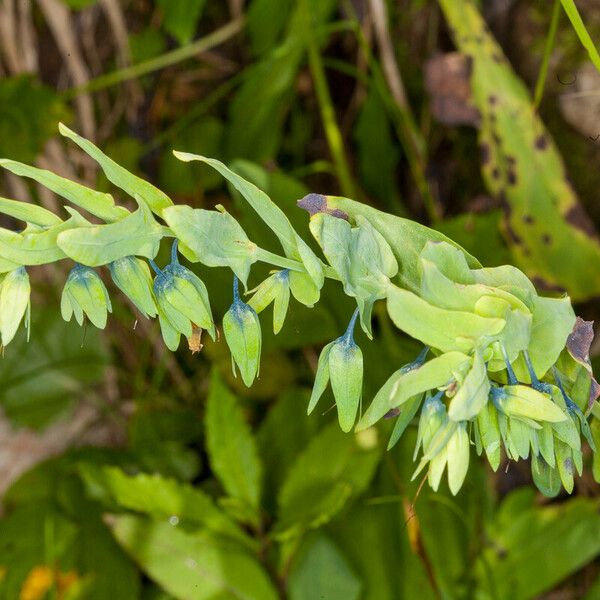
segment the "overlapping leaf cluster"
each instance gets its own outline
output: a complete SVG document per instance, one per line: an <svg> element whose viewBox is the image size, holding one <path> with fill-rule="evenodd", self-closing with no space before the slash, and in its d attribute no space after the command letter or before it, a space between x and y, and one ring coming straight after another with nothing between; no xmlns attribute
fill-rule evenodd
<svg viewBox="0 0 600 600"><path fill-rule="evenodd" d="M4 347L12 340L22 320L28 327L30 286L27 267L68 259L74 262L63 291L60 309L65 320L89 321L102 329L112 308L108 292L95 267L107 266L113 280L145 317L158 316L165 344L174 351L182 335L190 340L205 330L215 339L217 334L206 286L196 274L181 263L179 255L208 267L228 267L234 274L233 303L223 319L223 330L234 364L248 387L259 373L262 337L258 313L274 302L273 329L277 334L285 321L290 297L310 307L318 301L326 277L339 281L358 306L345 333L322 349L308 410L312 412L330 381L342 430L351 431L359 415L358 429L368 428L384 417L398 416L389 446L394 444L419 413L416 458L422 453L414 476L427 469L429 483L436 490L446 469L450 490L457 494L467 474L471 444L497 469L503 452L512 460L531 458L534 481L546 495L556 495L562 486L572 491L574 474L583 470L582 435L596 449L586 415L597 409L596 389L581 333L583 324L577 323L569 298L542 298L525 274L513 267L482 268L478 261L443 235L411 221L386 214L348 199L309 195L298 203L311 214L310 230L328 262L324 262L296 232L284 212L261 191L217 160L176 152L181 161L200 160L216 169L244 198L279 239L284 256L267 251L250 240L235 218L222 208L207 210L174 205L163 192L119 166L92 144L63 126L59 129L99 163L109 180L137 201L134 213L116 205L111 195L95 191L46 171L5 159L0 164L18 175L32 178L103 222L96 225L76 209L66 205L67 221L41 207L1 198L0 211L27 224L23 231L0 229L0 272L5 273L0 290L0 333ZM356 321L371 339L372 308L377 300L385 300L391 321L402 331L424 344L424 350L415 361L398 369L383 386L361 417L363 354L353 338ZM238 281L246 288L252 265L261 260L277 269L254 290L248 302L242 300ZM173 238L170 263L162 267L154 263L162 238Z"/></svg>

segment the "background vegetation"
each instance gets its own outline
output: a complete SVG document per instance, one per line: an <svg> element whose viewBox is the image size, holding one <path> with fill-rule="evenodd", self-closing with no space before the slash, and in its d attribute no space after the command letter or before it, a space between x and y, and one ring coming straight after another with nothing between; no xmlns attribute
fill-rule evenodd
<svg viewBox="0 0 600 600"><path fill-rule="evenodd" d="M307 232L307 216L295 203L309 191L345 195L430 225L449 235L488 266L512 263L525 270L546 294L570 293L582 318L596 319L600 286L599 204L600 162L600 59L587 35L600 40L600 16L593 0L577 1L581 22L569 1L469 0L228 0L3 0L0 4L0 156L31 163L114 193L93 162L57 136L57 121L66 122L128 168L155 183L175 200L206 209L220 203L235 214L253 240L270 245L270 233L214 170L175 160L172 148L216 157L269 193L300 231ZM22 331L0 359L0 490L4 515L0 521L0 597L11 599L249 599L330 600L424 598L600 598L600 498L590 459L573 495L545 501L531 485L529 465L519 462L494 474L475 459L459 496L410 483L416 430L410 428L392 452L385 452L390 426L353 435L340 433L333 410L305 416L319 349L344 331L353 302L332 285L312 311L294 302L283 330L276 338L265 324L261 377L250 390L232 376L226 345L208 340L200 353L166 351L157 325L137 316L113 293L114 315L104 333L63 323L57 315L67 264L32 270L35 306L30 344ZM415 357L420 346L400 334L375 306L376 341L360 340L366 363L364 396L370 399L392 371ZM56 197L5 172L2 195L58 208ZM218 321L230 303L230 277L218 269L202 270ZM267 275L256 268L253 284Z"/></svg>

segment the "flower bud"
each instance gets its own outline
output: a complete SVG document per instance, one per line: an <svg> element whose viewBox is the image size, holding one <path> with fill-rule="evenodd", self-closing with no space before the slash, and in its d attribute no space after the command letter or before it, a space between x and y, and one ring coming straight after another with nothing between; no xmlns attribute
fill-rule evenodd
<svg viewBox="0 0 600 600"><path fill-rule="evenodd" d="M290 297L289 270L285 269L274 273L253 290L254 293L248 304L251 307L258 313L262 312L271 302L274 302L273 315L273 328L274 334L278 334L284 323L287 312Z"/></svg>
<svg viewBox="0 0 600 600"><path fill-rule="evenodd" d="M103 329L106 325L108 312L112 312L111 302L106 288L100 277L92 268L77 264L70 271L62 293L61 302L61 311L64 321L70 321L73 313L79 325L83 324L84 315L98 328Z"/></svg>
<svg viewBox="0 0 600 600"><path fill-rule="evenodd" d="M256 310L241 300L239 296L238 285L238 279L234 275L234 299L232 305L223 318L223 331L232 356L232 364L234 375L236 374L236 364L246 386L250 387L259 372L262 339L260 323Z"/></svg>
<svg viewBox="0 0 600 600"><path fill-rule="evenodd" d="M149 268L146 262L134 256L126 256L108 264L112 279L115 284L133 303L146 318L156 316L157 310L152 291L152 282Z"/></svg>
<svg viewBox="0 0 600 600"><path fill-rule="evenodd" d="M29 277L24 267L19 267L6 275L0 286L0 333L2 345L7 346L9 342L13 339L24 316L25 318L25 325L29 336L30 316L30 286Z"/></svg>
<svg viewBox="0 0 600 600"><path fill-rule="evenodd" d="M213 339L217 336L212 316L208 294L205 284L193 272L179 264L177 257L177 241L172 246L172 256L171 263L161 271L152 260L151 264L157 274L153 286L163 338L168 348L174 350L178 348L180 335L189 338L193 335L194 325L207 330Z"/></svg>
<svg viewBox="0 0 600 600"><path fill-rule="evenodd" d="M345 432L349 432L354 425L362 394L363 366L363 359L361 350L354 341L353 332L359 312L357 308L344 335L324 347L319 358L318 368L308 409L308 413L312 412L330 380L338 412L338 418L341 429Z"/></svg>

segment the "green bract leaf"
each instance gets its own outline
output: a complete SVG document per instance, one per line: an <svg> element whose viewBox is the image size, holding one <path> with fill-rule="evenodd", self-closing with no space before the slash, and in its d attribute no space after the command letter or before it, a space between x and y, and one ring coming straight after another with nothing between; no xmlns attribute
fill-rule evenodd
<svg viewBox="0 0 600 600"><path fill-rule="evenodd" d="M254 209L262 219L277 236L287 257L301 261L318 289L322 287L324 280L324 276L322 263L314 253L295 231L285 214L266 194L251 183L232 171L219 161L194 154L174 151L174 155L181 160L187 162L198 160L211 166L230 182Z"/></svg>
<svg viewBox="0 0 600 600"><path fill-rule="evenodd" d="M31 178L60 196L101 219L109 222L116 221L127 216L130 212L122 207L116 206L113 198L110 194L96 191L71 180L59 176L50 171L30 166L16 161L5 159L0 159L0 165L17 175ZM50 225L55 223L36 223L40 225Z"/></svg>
<svg viewBox="0 0 600 600"><path fill-rule="evenodd" d="M164 211L163 216L177 238L193 251L199 260L204 264L211 267L222 266L230 267L246 287L251 265L257 260L256 253L256 245L251 242L242 228L229 213L196 209L186 206L173 206Z"/></svg>
<svg viewBox="0 0 600 600"><path fill-rule="evenodd" d="M459 311L451 311L439 308L430 304L412 292L391 285L388 289L387 304L389 314L396 326L410 335L426 344L445 352L455 350L468 351L486 341L492 341L494 337L500 334L506 323L504 319L482 317L471 313Z"/></svg>
<svg viewBox="0 0 600 600"><path fill-rule="evenodd" d="M400 281L410 289L417 291L420 283L418 257L428 241L441 241L446 242L459 250L464 256L469 266L476 269L481 266L477 259L466 252L450 239L438 232L416 222L382 212L364 204L343 197L322 196L328 210L340 210L347 214L351 219L355 219L359 216L366 218L369 222L384 238L390 246L397 260L400 270L399 275Z"/></svg>
<svg viewBox="0 0 600 600"><path fill-rule="evenodd" d="M139 206L137 210L115 223L74 228L61 232L57 237L57 245L67 256L80 263L92 267L104 265L127 256L141 256L151 259L155 257L158 252L160 241L163 236L163 229L154 219L151 212L144 202L137 196Z"/></svg>
<svg viewBox="0 0 600 600"><path fill-rule="evenodd" d="M4 198L0 198L0 212L19 220L36 225L41 228L58 225L63 222L58 216L44 208L33 204Z"/></svg>
<svg viewBox="0 0 600 600"><path fill-rule="evenodd" d="M378 392L357 426L358 430L366 429L375 423L392 409L400 406L414 396L436 388L446 386L454 379L455 373L470 363L471 359L466 355L460 352L448 352L427 362L415 369L408 371L398 370L392 375Z"/></svg>
<svg viewBox="0 0 600 600"><path fill-rule="evenodd" d="M72 140L99 164L107 177L113 184L126 192L133 197L139 196L150 208L156 214L161 216L164 209L173 204L166 194L147 181L133 174L107 156L91 142L80 136L60 122L59 130L62 135Z"/></svg>
<svg viewBox="0 0 600 600"><path fill-rule="evenodd" d="M57 244L57 239L60 233L75 228L88 226L89 222L76 212L72 211L72 216L66 221L47 228L29 228L20 233L0 228L0 254L3 259L22 265L39 265L54 262L67 257Z"/></svg>
<svg viewBox="0 0 600 600"><path fill-rule="evenodd" d="M475 352L471 368L450 403L448 411L449 418L455 421L469 420L476 416L488 401L488 396L490 388L486 367L481 350L477 349Z"/></svg>

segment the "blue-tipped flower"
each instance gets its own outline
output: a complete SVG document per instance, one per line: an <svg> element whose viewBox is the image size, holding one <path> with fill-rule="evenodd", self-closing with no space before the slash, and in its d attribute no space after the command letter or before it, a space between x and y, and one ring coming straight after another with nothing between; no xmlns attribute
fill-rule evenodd
<svg viewBox="0 0 600 600"><path fill-rule="evenodd" d="M207 330L213 339L217 336L212 316L208 294L205 284L193 272L179 264L177 256L177 239L172 245L171 262L162 270L151 260L151 264L156 273L156 277L153 285L163 338L168 348L173 351L177 349L181 335L191 339L195 326Z"/></svg>
<svg viewBox="0 0 600 600"><path fill-rule="evenodd" d="M344 335L324 347L319 358L318 366L312 393L308 408L308 414L311 414L330 380L338 412L338 418L341 429L345 432L349 432L354 425L359 407L362 394L363 366L363 359L361 350L354 341L354 329L359 312L358 308L354 313Z"/></svg>
<svg viewBox="0 0 600 600"><path fill-rule="evenodd" d="M255 378L259 374L262 339L260 323L256 310L240 299L238 285L238 278L234 274L233 289L233 302L223 319L223 331L232 356L232 369L236 376L236 364L239 370L243 381L247 387L251 386Z"/></svg>
<svg viewBox="0 0 600 600"><path fill-rule="evenodd" d="M108 312L112 312L111 302L106 288L100 277L92 268L77 264L70 271L62 293L61 302L61 313L64 320L69 322L74 314L79 325L83 324L84 315L88 317L91 323L102 330L106 325Z"/></svg>
<svg viewBox="0 0 600 600"><path fill-rule="evenodd" d="M273 328L274 334L279 333L285 320L289 303L290 295L289 270L285 269L274 273L253 290L253 296L247 304L255 309L257 313L261 312L272 302L274 303L273 312Z"/></svg>
<svg viewBox="0 0 600 600"><path fill-rule="evenodd" d="M115 284L133 303L146 318L156 316L157 310L152 291L152 281L149 267L146 262L134 256L126 256L108 264L112 279Z"/></svg>
<svg viewBox="0 0 600 600"><path fill-rule="evenodd" d="M19 267L6 275L0 286L0 333L2 346L6 346L13 339L23 318L25 318L25 325L29 335L30 317L30 284L28 274L24 267Z"/></svg>

